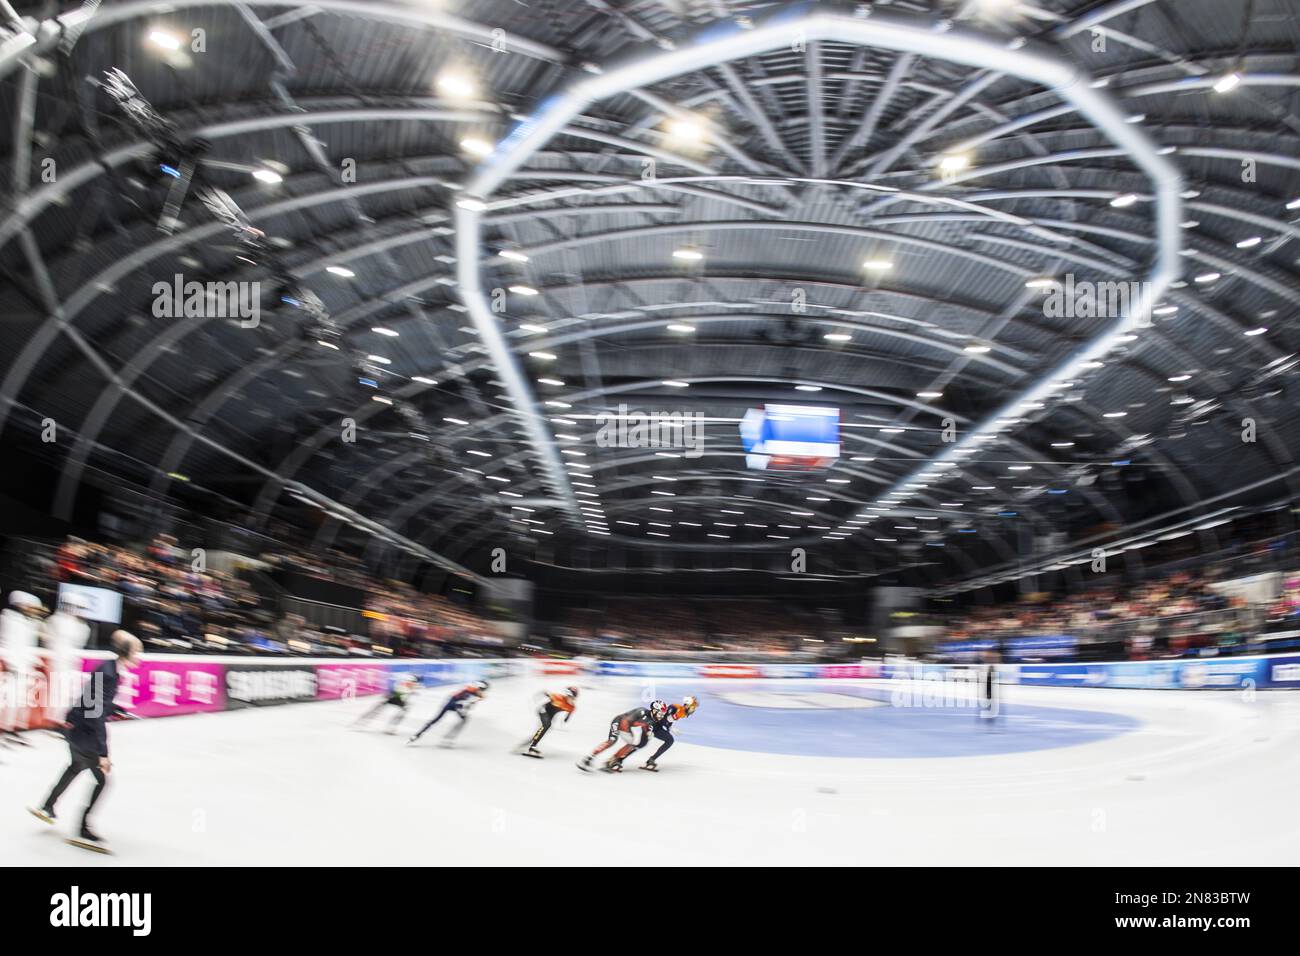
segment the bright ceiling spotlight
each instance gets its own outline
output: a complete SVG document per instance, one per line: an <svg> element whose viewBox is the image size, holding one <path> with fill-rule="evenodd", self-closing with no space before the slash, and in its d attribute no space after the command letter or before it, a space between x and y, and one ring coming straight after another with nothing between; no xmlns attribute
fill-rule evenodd
<svg viewBox="0 0 1300 956"><path fill-rule="evenodd" d="M168 51L175 51L180 49L182 42L177 36L162 30L154 29L147 34L148 41L155 46Z"/></svg>
<svg viewBox="0 0 1300 956"><path fill-rule="evenodd" d="M495 147L492 143L477 137L467 137L459 141L459 145L463 151L473 156L482 157L489 155L494 151Z"/></svg>
<svg viewBox="0 0 1300 956"><path fill-rule="evenodd" d="M1237 87L1242 81L1242 77L1240 73L1236 71L1231 71L1220 78L1213 84L1213 90L1217 93L1223 94L1231 91Z"/></svg>
<svg viewBox="0 0 1300 956"><path fill-rule="evenodd" d="M1258 327L1244 332L1245 335L1252 337L1264 334L1268 331L1268 327Z"/></svg>
<svg viewBox="0 0 1300 956"><path fill-rule="evenodd" d="M917 393L917 398L930 399L937 399L943 396L943 391L922 391Z"/></svg>
<svg viewBox="0 0 1300 956"><path fill-rule="evenodd" d="M991 347L986 345L969 345L964 347L963 351L974 354L985 354L991 352Z"/></svg>
<svg viewBox="0 0 1300 956"><path fill-rule="evenodd" d="M512 285L508 287L509 291L518 295L527 296L535 296L539 294L538 290L532 287L524 285Z"/></svg>
<svg viewBox="0 0 1300 956"><path fill-rule="evenodd" d="M685 261L702 261L705 255L699 250L693 247L681 247L676 249L672 253L672 258Z"/></svg>
<svg viewBox="0 0 1300 956"><path fill-rule="evenodd" d="M705 124L696 118L683 116L673 119L667 126L668 135L673 139L686 143L701 143L707 136Z"/></svg>
<svg viewBox="0 0 1300 956"><path fill-rule="evenodd" d="M1031 289L1047 289L1056 285L1057 281L1054 277L1046 276L1041 276L1029 279L1025 283L1025 287Z"/></svg>
<svg viewBox="0 0 1300 956"><path fill-rule="evenodd" d="M665 386L681 388L689 387L689 383L687 382L676 380L665 380L661 383Z"/></svg>
<svg viewBox="0 0 1300 956"><path fill-rule="evenodd" d="M374 354L367 355L367 359L372 362L385 365L391 364L392 360L386 357Z"/></svg>
<svg viewBox="0 0 1300 956"><path fill-rule="evenodd" d="M529 355L535 358L546 361L552 361L556 359L556 355L548 352L537 351L535 352L530 352Z"/></svg>
<svg viewBox="0 0 1300 956"><path fill-rule="evenodd" d="M1252 248L1262 243L1262 237L1254 236L1237 242L1235 246L1239 249L1245 249Z"/></svg>
<svg viewBox="0 0 1300 956"><path fill-rule="evenodd" d="M343 266L335 265L331 265L326 268L327 272L334 275L345 278L351 278L355 277L355 272Z"/></svg>
<svg viewBox="0 0 1300 956"><path fill-rule="evenodd" d="M970 155L966 153L949 153L941 156L938 162L938 167L942 172L951 173L955 173L960 171L969 167L971 163Z"/></svg>
<svg viewBox="0 0 1300 956"><path fill-rule="evenodd" d="M677 323L667 325L667 329L671 331L683 333L691 333L695 331L695 326Z"/></svg>
<svg viewBox="0 0 1300 956"><path fill-rule="evenodd" d="M500 258L515 262L526 263L530 261L530 257L524 253L514 250L507 249L499 251L498 255Z"/></svg>
<svg viewBox="0 0 1300 956"><path fill-rule="evenodd" d="M823 336L825 340L835 342L847 342L851 340L851 335L844 333L827 333Z"/></svg>
<svg viewBox="0 0 1300 956"><path fill-rule="evenodd" d="M423 376L414 376L411 380L417 383L432 386L437 385L437 381L433 379Z"/></svg>
<svg viewBox="0 0 1300 956"><path fill-rule="evenodd" d="M399 337L399 333L396 331L385 327L377 326L371 328L371 332L388 337Z"/></svg>
<svg viewBox="0 0 1300 956"><path fill-rule="evenodd" d="M892 270L893 266L892 261L884 259L868 259L863 262L862 266L865 270L875 272L883 272Z"/></svg>
<svg viewBox="0 0 1300 956"><path fill-rule="evenodd" d="M487 207L486 203L479 199L469 197L456 200L456 206L467 211L476 212L483 212Z"/></svg>
<svg viewBox="0 0 1300 956"><path fill-rule="evenodd" d="M268 168L260 168L255 170L251 174L255 180L267 184L277 184L283 181L283 176L277 172Z"/></svg>
<svg viewBox="0 0 1300 956"><path fill-rule="evenodd" d="M822 390L822 386L810 385L796 385L795 389L800 391L813 392L818 392Z"/></svg>
<svg viewBox="0 0 1300 956"><path fill-rule="evenodd" d="M1109 202L1111 206L1117 208L1124 208L1132 205L1136 203L1138 198L1136 194L1130 193L1117 196Z"/></svg>
<svg viewBox="0 0 1300 956"><path fill-rule="evenodd" d="M1217 272L1209 272L1195 277L1193 281L1200 284L1204 284L1213 282L1220 278L1221 274Z"/></svg>
<svg viewBox="0 0 1300 956"><path fill-rule="evenodd" d="M441 74L435 83L439 92L447 96L457 99L469 99L474 97L477 91L477 84L465 73L454 71L448 71Z"/></svg>

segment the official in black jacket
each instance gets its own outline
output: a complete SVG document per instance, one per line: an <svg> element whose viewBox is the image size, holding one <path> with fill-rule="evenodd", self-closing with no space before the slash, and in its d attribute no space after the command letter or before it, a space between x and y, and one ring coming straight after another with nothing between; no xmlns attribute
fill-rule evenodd
<svg viewBox="0 0 1300 956"><path fill-rule="evenodd" d="M31 811L47 823L54 823L56 803L70 784L83 770L91 770L96 785L82 815L80 839L97 847L103 846L103 840L89 828L88 818L107 784L107 776L111 769L107 736L107 720L126 714L114 703L121 675L137 666L142 647L140 640L122 629L112 634L111 643L117 657L101 663L92 671L79 700L68 712L64 726L72 760L39 810Z"/></svg>

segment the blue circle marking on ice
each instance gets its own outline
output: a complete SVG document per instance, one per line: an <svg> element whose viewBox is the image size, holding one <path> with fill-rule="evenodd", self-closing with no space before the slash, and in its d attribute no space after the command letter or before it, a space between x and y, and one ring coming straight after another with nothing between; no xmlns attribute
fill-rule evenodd
<svg viewBox="0 0 1300 956"><path fill-rule="evenodd" d="M1122 714L1051 706L1003 703L995 720L982 719L971 703L944 706L902 693L888 686L847 685L832 687L789 681L778 684L737 681L724 687L680 684L657 685L657 695L672 700L689 693L700 699L700 709L676 728L675 736L682 742L724 749L766 753L826 757L902 758L978 756L1045 750L1091 743L1129 733L1141 726L1141 720Z"/></svg>

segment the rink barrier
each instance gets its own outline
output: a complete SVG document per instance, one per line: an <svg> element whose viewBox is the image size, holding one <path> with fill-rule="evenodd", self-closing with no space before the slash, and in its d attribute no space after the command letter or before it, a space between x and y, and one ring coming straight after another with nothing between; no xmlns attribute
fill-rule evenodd
<svg viewBox="0 0 1300 956"><path fill-rule="evenodd" d="M520 675L543 676L577 675L583 666L567 660L519 658L374 661L297 658L289 659L176 655L144 655L138 668L122 675L116 705L139 717L154 717L216 712L312 701L374 696L388 692L409 674L426 686ZM998 664L999 682L1032 686L1197 690L1300 689L1300 654L1247 657L1086 663ZM584 665L595 673L604 676L687 680L824 679L897 679L939 681L971 681L977 673L970 665L933 664L902 660L845 664L792 664L598 660ZM53 712L43 668L39 668L26 726L48 726ZM92 670L108 654L87 652L79 663L82 673Z"/></svg>

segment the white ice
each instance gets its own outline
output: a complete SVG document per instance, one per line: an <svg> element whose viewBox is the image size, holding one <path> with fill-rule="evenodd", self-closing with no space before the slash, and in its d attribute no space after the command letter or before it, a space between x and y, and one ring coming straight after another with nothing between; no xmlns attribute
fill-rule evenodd
<svg viewBox="0 0 1300 956"><path fill-rule="evenodd" d="M1009 687L1008 701L1127 713L1144 721L1141 730L1092 744L1000 756L890 759L807 758L706 748L692 743L689 719L657 775L629 767L621 776L580 772L573 763L604 737L609 718L637 702L639 685L633 679L588 680L572 724L558 723L543 743L547 760L529 760L510 751L533 731L536 693L567 680L522 678L497 680L452 750L435 745L450 717L415 747L382 732L383 716L365 733L348 727L375 699L303 704L115 724L110 728L115 769L94 821L117 852L106 858L64 844L91 783L87 773L62 798L59 824L49 828L28 814L63 768L67 749L60 739L38 734L29 749L5 749L0 756L0 860L9 865L445 865L880 864L1175 865L1300 863L1300 826L1293 810L1300 777L1300 694ZM404 728L407 733L445 700L446 689L424 690ZM701 682L702 692L725 690L728 681Z"/></svg>

